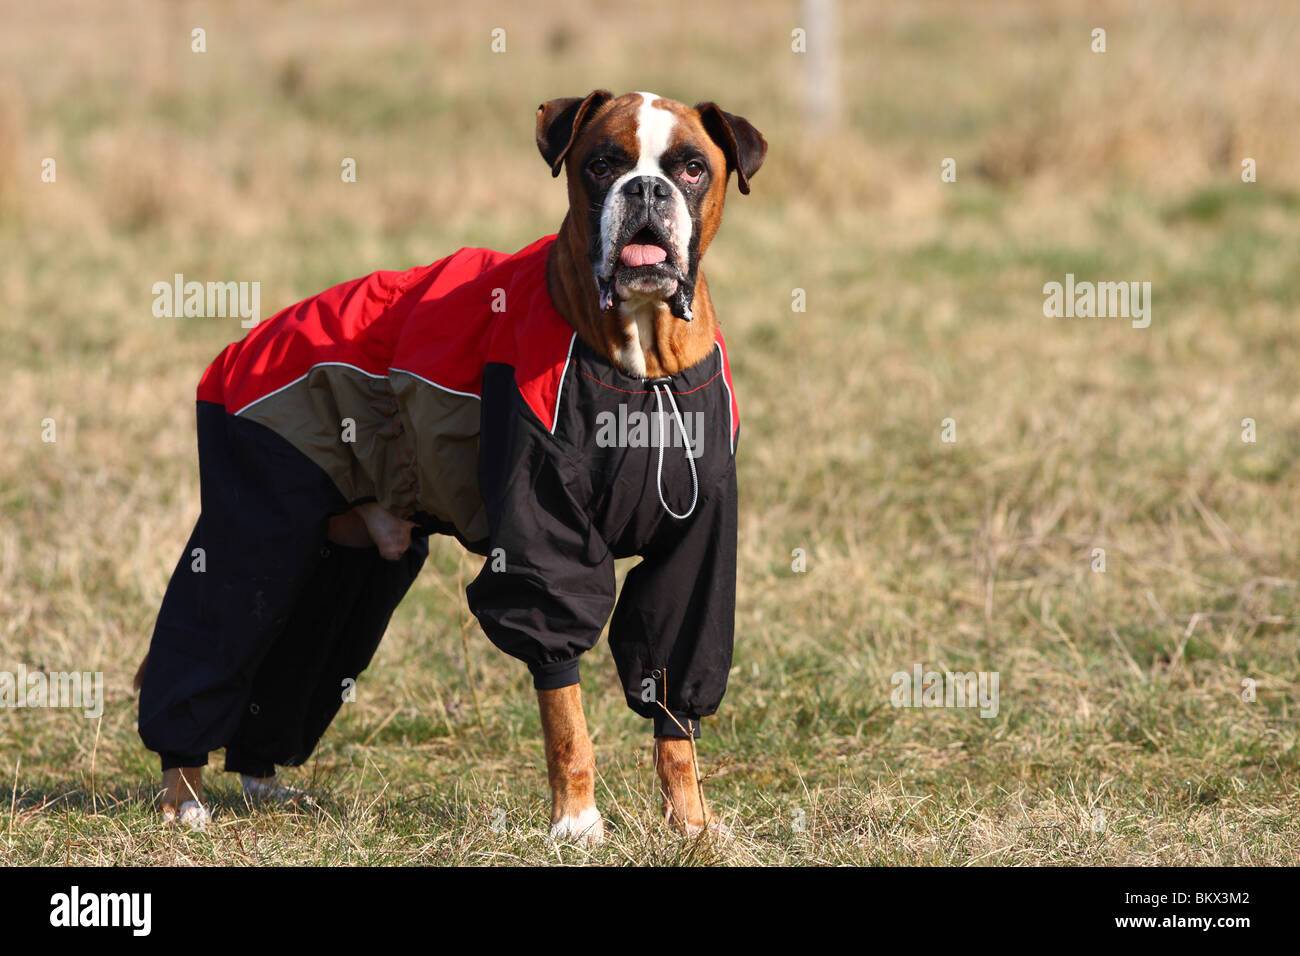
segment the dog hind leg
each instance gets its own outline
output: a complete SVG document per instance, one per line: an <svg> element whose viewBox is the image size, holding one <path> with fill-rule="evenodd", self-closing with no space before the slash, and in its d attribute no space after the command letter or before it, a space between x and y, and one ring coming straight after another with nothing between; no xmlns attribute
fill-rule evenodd
<svg viewBox="0 0 1300 956"><path fill-rule="evenodd" d="M171 768L163 773L162 813L165 824L179 823L201 830L210 819L210 814L203 802L202 767ZM133 679L133 690L140 691L148 661L146 653Z"/></svg>
<svg viewBox="0 0 1300 956"><path fill-rule="evenodd" d="M164 788L162 800L163 821L168 824L180 823L201 830L211 818L209 812L203 803L202 767L170 768L164 772Z"/></svg>

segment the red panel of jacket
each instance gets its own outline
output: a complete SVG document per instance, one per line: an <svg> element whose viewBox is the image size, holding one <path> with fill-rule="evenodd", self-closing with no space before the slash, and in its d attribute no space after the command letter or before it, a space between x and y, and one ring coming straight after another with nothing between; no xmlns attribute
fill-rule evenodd
<svg viewBox="0 0 1300 956"><path fill-rule="evenodd" d="M197 399L221 405L234 414L304 376L314 366L332 363L352 366L374 376L386 376L391 369L409 372L441 388L480 397L483 366L489 361L513 366L517 385L531 409L548 428L553 427L557 395L574 332L554 308L546 284L546 260L555 235L542 238L513 254L468 247L429 265L402 271L380 271L335 286L285 309L225 348L204 372L197 390ZM732 399L732 436L740 423L728 365L723 363Z"/></svg>

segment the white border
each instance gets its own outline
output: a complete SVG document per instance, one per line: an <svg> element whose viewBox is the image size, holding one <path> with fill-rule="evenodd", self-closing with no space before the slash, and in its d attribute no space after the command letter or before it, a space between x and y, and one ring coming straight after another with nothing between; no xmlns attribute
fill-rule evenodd
<svg viewBox="0 0 1300 956"><path fill-rule="evenodd" d="M299 383L309 376L316 368L330 366L350 368L372 379L386 379L386 375L370 373L363 369L345 362L321 362L312 366L302 375L285 385L270 392L247 404L232 414L239 416L255 405Z"/></svg>
<svg viewBox="0 0 1300 956"><path fill-rule="evenodd" d="M557 389L557 395L550 433L553 434L558 423L558 417L564 381L566 376L577 335L576 330L571 338L565 363Z"/></svg>
<svg viewBox="0 0 1300 956"><path fill-rule="evenodd" d="M481 395L470 392L465 392L449 388L410 371L405 369L390 367L389 372L397 372L408 375L436 388L448 393L476 399L481 401Z"/></svg>

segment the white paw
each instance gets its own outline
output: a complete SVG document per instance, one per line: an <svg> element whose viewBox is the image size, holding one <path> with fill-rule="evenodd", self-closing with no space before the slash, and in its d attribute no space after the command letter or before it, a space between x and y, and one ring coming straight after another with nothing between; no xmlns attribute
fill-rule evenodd
<svg viewBox="0 0 1300 956"><path fill-rule="evenodd" d="M593 806L584 810L576 816L566 816L551 826L551 838L557 841L576 842L590 846L598 845L604 841L603 819L597 808Z"/></svg>
<svg viewBox="0 0 1300 956"><path fill-rule="evenodd" d="M304 791L282 785L274 775L262 779L241 774L241 782L244 794L251 800L281 803L301 803L310 805L314 802Z"/></svg>
<svg viewBox="0 0 1300 956"><path fill-rule="evenodd" d="M734 836L734 831L727 825L720 820L715 818L703 825L686 822L680 827L680 832L689 839L697 838L707 830L710 836L722 840L731 840ZM671 824L674 819L671 808L664 808L664 821Z"/></svg>
<svg viewBox="0 0 1300 956"><path fill-rule="evenodd" d="M706 825L710 836L724 841L732 839L734 834L730 827L718 820L714 820ZM687 824L685 830L688 838L699 836L705 828L698 825Z"/></svg>
<svg viewBox="0 0 1300 956"><path fill-rule="evenodd" d="M182 802L179 813L179 821L181 825L200 830L205 828L211 818L210 814L206 807L195 801Z"/></svg>

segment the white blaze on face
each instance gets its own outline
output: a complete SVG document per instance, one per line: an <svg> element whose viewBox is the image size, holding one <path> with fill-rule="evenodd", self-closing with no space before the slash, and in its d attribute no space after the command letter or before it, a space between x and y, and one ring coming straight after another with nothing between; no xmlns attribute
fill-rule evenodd
<svg viewBox="0 0 1300 956"><path fill-rule="evenodd" d="M638 92L642 99L637 115L638 160L636 166L615 180L606 194L601 217L602 263L609 263L613 252L612 246L619 232L619 227L626 213L626 202L623 192L624 185L634 177L657 176L670 186L672 208L664 223L668 231L671 248L667 250L683 273L689 268L689 247L692 231L692 224L685 199L680 190L664 172L660 164L660 159L671 143L676 117L671 111L650 105L660 97L651 92Z"/></svg>

